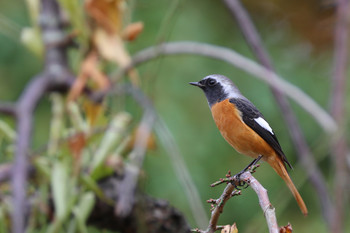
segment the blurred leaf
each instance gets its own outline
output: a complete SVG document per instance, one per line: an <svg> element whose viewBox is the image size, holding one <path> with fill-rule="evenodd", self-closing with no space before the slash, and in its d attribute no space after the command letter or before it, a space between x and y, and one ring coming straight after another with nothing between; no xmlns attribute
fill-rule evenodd
<svg viewBox="0 0 350 233"><path fill-rule="evenodd" d="M81 233L82 232L87 232L86 223L86 221L90 214L94 206L95 200L94 194L91 192L86 192L88 193L84 193L80 198L78 205L73 209L73 213L74 213L78 221L78 227Z"/></svg>
<svg viewBox="0 0 350 233"><path fill-rule="evenodd" d="M7 225L6 222L7 222L6 220L6 216L5 212L6 212L3 207L4 206L0 205L0 233L5 233L7 232L6 225Z"/></svg>
<svg viewBox="0 0 350 233"><path fill-rule="evenodd" d="M85 103L84 106L88 122L90 126L94 126L95 125L98 118L100 116L104 109L102 105L102 104L92 102L88 100L83 103Z"/></svg>
<svg viewBox="0 0 350 233"><path fill-rule="evenodd" d="M16 133L14 129L12 129L4 120L3 122L0 118L0 135L4 135L7 139L8 140L12 142L14 141L16 137Z"/></svg>
<svg viewBox="0 0 350 233"><path fill-rule="evenodd" d="M89 127L88 126L84 120L81 113L77 103L71 101L67 103L67 105L69 116L74 128L78 131L87 132Z"/></svg>
<svg viewBox="0 0 350 233"><path fill-rule="evenodd" d="M131 58L129 54L125 48L121 36L118 34L110 34L106 31L99 28L95 30L94 35L94 40L95 44L98 49L99 53L107 60L115 63L123 67L126 67L131 62Z"/></svg>
<svg viewBox="0 0 350 233"><path fill-rule="evenodd" d="M63 99L61 95L56 93L50 94L50 98L52 103L52 115L50 127L50 133L48 145L48 151L49 155L53 155L51 154L57 153L59 140L62 134L63 127L64 121L63 123L64 117L64 104Z"/></svg>
<svg viewBox="0 0 350 233"><path fill-rule="evenodd" d="M40 1L38 0L26 0L27 7L31 21L31 22L33 26L38 28L39 18L40 5Z"/></svg>
<svg viewBox="0 0 350 233"><path fill-rule="evenodd" d="M81 178L81 180L85 185L88 189L94 192L98 198L106 202L106 203L113 204L114 202L106 197L103 192L98 185L96 181L91 178L91 176L87 175L83 175Z"/></svg>
<svg viewBox="0 0 350 233"><path fill-rule="evenodd" d="M122 26L122 17L125 4L124 0L86 0L86 9L89 14L96 22L100 27L110 34L120 33Z"/></svg>
<svg viewBox="0 0 350 233"><path fill-rule="evenodd" d="M40 156L35 159L34 160L34 164L36 168L41 173L46 176L48 177L46 178L52 179L51 172L53 171L50 168L50 163L48 159L48 157Z"/></svg>
<svg viewBox="0 0 350 233"><path fill-rule="evenodd" d="M40 33L37 28L27 27L22 29L20 39L21 37L21 41L28 49L30 51L37 56L40 57L43 55L43 51L44 49Z"/></svg>
<svg viewBox="0 0 350 233"><path fill-rule="evenodd" d="M64 218L68 208L68 178L69 180L68 173L69 169L67 168L68 164L67 163L59 162L57 161L54 165L52 171L52 176L51 180L53 199L56 215L58 219L62 219Z"/></svg>
<svg viewBox="0 0 350 233"><path fill-rule="evenodd" d="M122 37L124 40L131 41L135 40L138 36L143 30L144 29L144 25L143 22L134 22L136 23L132 23L126 26L122 33Z"/></svg>
<svg viewBox="0 0 350 233"><path fill-rule="evenodd" d="M99 90L104 90L108 88L109 86L109 81L106 75L102 72L100 70L98 66L98 57L96 53L94 52L90 52L83 62L80 69L79 74L69 92L68 97L68 102L74 101L75 100L81 95L83 90L86 86L89 79L92 79L97 85Z"/></svg>
<svg viewBox="0 0 350 233"><path fill-rule="evenodd" d="M79 47L82 47L84 51L85 50L88 44L89 38L89 29L85 16L84 9L82 6L81 1L63 0L59 0L59 2L63 8L67 13L69 17L69 21L72 25L72 27L77 33L76 32L79 42Z"/></svg>
<svg viewBox="0 0 350 233"><path fill-rule="evenodd" d="M86 138L85 133L79 132L73 136L69 138L68 142L69 148L73 156L73 173L74 175L78 175L81 165L81 153L82 151L86 145Z"/></svg>
<svg viewBox="0 0 350 233"><path fill-rule="evenodd" d="M104 136L101 141L101 144L97 150L93 158L93 160L91 164L91 176L95 179L99 178L98 177L98 173L100 173L99 169L104 170L102 166L108 154L115 145L119 143L121 139L124 135L128 125L131 120L131 116L127 113L126 112L122 112L115 116L112 120Z"/></svg>

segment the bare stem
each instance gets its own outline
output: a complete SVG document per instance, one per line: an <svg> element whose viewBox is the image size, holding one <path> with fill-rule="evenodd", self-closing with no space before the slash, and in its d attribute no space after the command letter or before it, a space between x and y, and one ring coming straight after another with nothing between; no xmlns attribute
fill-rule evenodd
<svg viewBox="0 0 350 233"><path fill-rule="evenodd" d="M267 190L248 172L246 172L241 175L242 179L249 184L251 188L255 191L258 197L260 205L266 219L268 227L270 233L278 233L279 229L275 213L275 209L270 202L268 197Z"/></svg>
<svg viewBox="0 0 350 233"><path fill-rule="evenodd" d="M347 125L346 124L346 106L345 102L346 84L347 75L346 75L348 60L348 53L349 45L348 40L349 28L349 13L350 7L349 0L337 0L337 11L336 9L337 17L335 31L334 54L334 59L332 81L331 111L332 115L340 127ZM331 231L337 233L343 232L345 215L345 200L348 192L346 191L347 179L349 175L346 164L346 159L349 149L346 140L346 136L343 132L339 131L339 135L337 135L336 140L331 144L335 162L335 207L337 211L334 212L333 220L331 228Z"/></svg>
<svg viewBox="0 0 350 233"><path fill-rule="evenodd" d="M262 209L267 222L268 228L270 233L278 233L279 231L274 207L271 204L268 197L267 191L252 175L250 171L252 171L256 168L252 168L252 169L241 174L240 179L248 184L256 193L259 199L259 203ZM193 230L194 232L207 233L214 233L218 228L217 224L220 216L227 201L232 197L240 194L240 191L235 190L235 186L231 183L235 183L239 182L236 176L232 176L225 179L220 179L220 181L215 183L216 185L222 183L226 181L229 182L225 188L223 192L219 198L215 200L211 198L208 202L214 205L208 227L205 231L197 229Z"/></svg>
<svg viewBox="0 0 350 233"><path fill-rule="evenodd" d="M117 80L123 76L130 69L135 66L159 57L163 55L170 55L189 54L210 57L224 61L253 75L253 77L257 78L265 82L269 85L279 90L292 99L297 103L315 119L326 132L333 133L337 130L337 125L332 117L309 96L299 88L286 81L274 72L241 55L230 49L203 43L191 42L173 42L169 43L165 43L161 45L147 48L139 52L134 56L131 64L125 69L120 70L114 77Z"/></svg>

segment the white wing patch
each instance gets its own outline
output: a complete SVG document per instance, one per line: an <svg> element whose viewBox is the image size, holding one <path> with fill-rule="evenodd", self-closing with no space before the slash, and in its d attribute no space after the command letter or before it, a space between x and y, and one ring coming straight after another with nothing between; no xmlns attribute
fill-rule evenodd
<svg viewBox="0 0 350 233"><path fill-rule="evenodd" d="M257 117L259 118L254 118L255 121L262 127L268 131L273 135L274 135L273 131L269 124L267 124L269 123L265 121L262 117Z"/></svg>

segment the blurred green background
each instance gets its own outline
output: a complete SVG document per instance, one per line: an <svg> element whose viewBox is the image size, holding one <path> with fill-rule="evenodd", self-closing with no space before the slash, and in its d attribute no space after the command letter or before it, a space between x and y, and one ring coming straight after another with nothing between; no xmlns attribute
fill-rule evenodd
<svg viewBox="0 0 350 233"><path fill-rule="evenodd" d="M157 110L173 134L201 196L209 217L210 205L204 202L210 198L217 198L225 186L210 188L209 184L224 176L228 170L238 172L250 162L250 158L240 155L223 140L213 121L204 94L199 90L187 84L191 81L197 81L209 74L218 73L228 76L235 82L243 94L260 109L276 133L285 152L294 169L290 174L309 208L309 216L305 217L301 214L295 201L284 183L267 164L263 163L254 176L268 189L270 200L276 209L279 226L290 222L295 232L328 232L321 214L317 194L310 184L303 169L298 163L296 153L279 110L268 87L253 77L223 62L196 56L183 55L166 57L144 64L138 68L141 78L142 88L153 100ZM332 57L333 9L324 1L264 1L259 3L251 0L244 1L264 42L278 73L287 80L299 87L326 109L329 103ZM143 21L145 25L144 30L137 40L127 45L131 54L149 46L167 41L190 40L228 47L248 57L253 57L235 22L221 1L199 0L186 1L182 0L141 0L133 2L134 8L131 21ZM42 59L29 52L20 42L20 30L31 24L24 0L0 1L0 100L12 101L17 99L26 83L42 69ZM197 227L184 192L176 176L165 150L159 145L156 150L148 153L145 163L141 186L145 191L153 196L165 199L185 214L192 227ZM267 227L255 193L251 189L243 190L243 195L229 200L220 219L219 224L231 224L236 221L239 232L267 232ZM332 181L333 168L330 164L329 152L325 143L327 139L322 130L309 115L292 102L293 108L308 142L327 180ZM33 148L38 148L46 142L50 117L50 107L47 100L43 100L36 111ZM9 122L14 123L10 118L4 118ZM330 181L327 186L332 187Z"/></svg>

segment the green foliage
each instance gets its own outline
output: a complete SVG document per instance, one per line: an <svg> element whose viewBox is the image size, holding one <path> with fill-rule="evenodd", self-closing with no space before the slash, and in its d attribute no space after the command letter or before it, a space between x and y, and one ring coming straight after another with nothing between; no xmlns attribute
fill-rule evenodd
<svg viewBox="0 0 350 233"><path fill-rule="evenodd" d="M296 232L326 232L318 204L315 200L315 190L311 189L303 171L297 161L294 149L279 111L267 86L241 71L222 62L202 57L180 56L160 59L137 68L141 78L141 87L154 101L154 105L173 135L200 193L202 204L209 198L215 198L222 192L221 188L208 188L209 184L221 177L228 171L239 171L249 162L248 158L238 155L222 138L212 120L203 94L186 83L196 81L211 73L221 73L232 78L242 92L261 110L276 132L283 148L295 168L290 173L309 207L311 216L306 219L302 217L282 180L265 163L257 170L256 177L269 191L270 199L276 209L281 225L290 221ZM50 103L43 101L38 105L33 140L33 152L41 151L30 157L39 173L31 184L30 191L38 208L32 210L29 222L29 232L108 232L86 226L86 220L95 201L94 195L111 203L104 195L97 184L97 180L112 173L113 169L105 164L107 159L119 157L125 148L125 138L130 135L130 115L139 118L139 109L123 97L114 98L106 110L109 115L95 126L91 126L81 104L71 103L66 105L64 97L57 94L50 97ZM228 12L219 1L205 1L201 0L187 1L152 0L148 1L134 1L132 19L144 21L145 29L135 41L126 45L132 55L141 49L162 41L190 40L210 43L229 47L249 57L251 53ZM259 15L261 11L253 16L277 70L287 80L300 87L324 107L328 107L329 80L331 55L327 49L321 50L302 37L286 22ZM41 60L25 49L32 51L37 55L42 54L42 45L38 29L35 3L26 9L23 3L16 1L1 1L0 6L0 16L6 15L6 20L0 17L0 100L16 100L28 80L41 69ZM193 227L197 227L184 190L177 178L166 150L161 145L157 150L148 152L140 187L152 196L166 199L185 214ZM242 196L230 200L220 221L225 223L236 221L241 232L265 232L263 217L253 192L245 190ZM91 33L88 29L81 1L59 0L66 10L73 28L79 31L77 38L80 52L72 51L70 65L74 71L78 71ZM325 148L324 135L312 118L297 106L292 103L302 129L323 170L329 171L329 164L323 162L328 153ZM13 123L0 117L0 162L8 161L13 158L15 136ZM0 232L8 232L10 206L8 186L1 186L1 193L5 194L0 205ZM79 156L74 158L74 147L68 143L73 139L85 141ZM50 198L56 208L54 213L47 213ZM93 132L97 127L108 128L102 135ZM22 47L18 39L21 34L26 46ZM49 104L52 104L52 114L49 113ZM115 66L110 64L103 64L104 67ZM45 125L50 124L49 130Z"/></svg>

